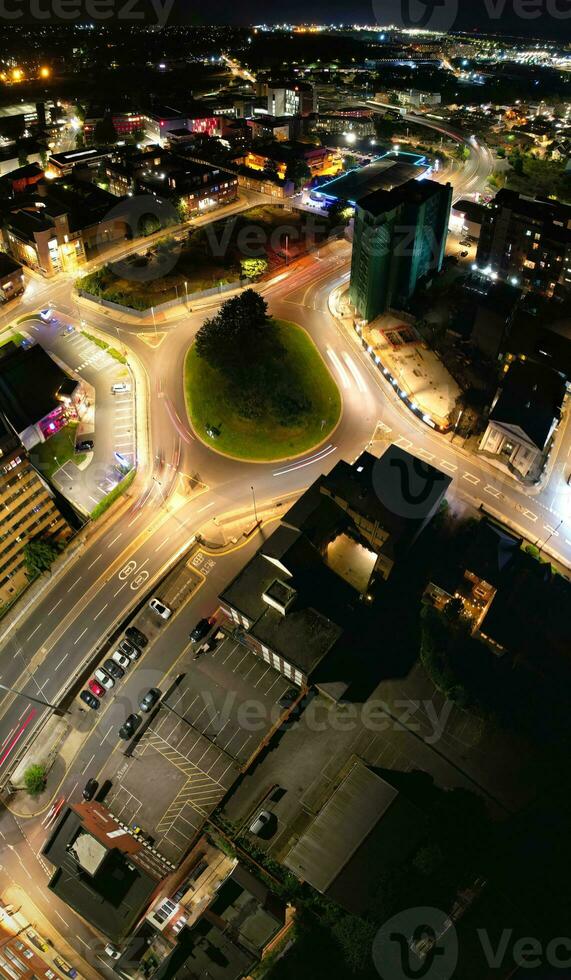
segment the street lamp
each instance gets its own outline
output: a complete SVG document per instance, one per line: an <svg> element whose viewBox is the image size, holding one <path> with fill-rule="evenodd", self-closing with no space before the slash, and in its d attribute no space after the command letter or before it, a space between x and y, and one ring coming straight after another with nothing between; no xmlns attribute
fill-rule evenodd
<svg viewBox="0 0 571 980"><path fill-rule="evenodd" d="M0 683L0 689L17 696L36 703L43 707L47 707L60 714L68 714L69 712L43 699L40 699L26 693L18 691L11 687Z"/></svg>
<svg viewBox="0 0 571 980"><path fill-rule="evenodd" d="M254 512L255 522L258 523L258 519L256 505L256 500L254 486L251 486L253 501Z"/></svg>

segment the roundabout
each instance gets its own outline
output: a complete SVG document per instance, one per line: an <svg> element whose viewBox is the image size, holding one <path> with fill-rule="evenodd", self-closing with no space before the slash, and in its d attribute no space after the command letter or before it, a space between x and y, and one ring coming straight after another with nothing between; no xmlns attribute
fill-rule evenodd
<svg viewBox="0 0 571 980"><path fill-rule="evenodd" d="M280 319L272 321L278 354L272 356L272 382L284 390L282 402L294 398L299 409L293 412L285 410L271 398L272 392L265 389L264 364L252 364L251 375L260 368L262 376L254 378L254 394L260 398L260 408L254 417L247 417L241 410L238 395L226 377L199 355L194 343L185 356L184 381L187 413L194 433L209 447L226 456L252 462L265 462L291 459L314 449L331 436L339 421L342 409L340 393L328 369L309 335L296 323Z"/></svg>

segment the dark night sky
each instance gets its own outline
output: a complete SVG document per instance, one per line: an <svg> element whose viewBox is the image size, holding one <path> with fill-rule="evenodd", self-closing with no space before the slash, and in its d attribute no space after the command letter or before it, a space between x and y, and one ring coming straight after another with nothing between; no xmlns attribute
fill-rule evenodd
<svg viewBox="0 0 571 980"><path fill-rule="evenodd" d="M195 7L193 0L175 0L175 8L193 7L200 21L239 24L290 22L355 23L382 24L388 21L402 25L403 10L410 9L412 17L416 19L429 10L434 10L432 27L448 26L458 30L473 30L484 33L513 34L524 37L545 37L567 41L571 36L571 0L237 0L217 0L207 9L203 1Z"/></svg>

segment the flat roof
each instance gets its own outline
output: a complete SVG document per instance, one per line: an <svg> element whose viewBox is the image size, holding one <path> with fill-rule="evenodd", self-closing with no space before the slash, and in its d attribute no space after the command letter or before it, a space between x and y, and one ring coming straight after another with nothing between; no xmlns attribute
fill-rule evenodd
<svg viewBox="0 0 571 980"><path fill-rule="evenodd" d="M26 351L11 342L0 349L0 410L5 414L16 432L22 432L30 426L36 424L61 404L57 397L58 390L70 379L63 369L37 343Z"/></svg>
<svg viewBox="0 0 571 980"><path fill-rule="evenodd" d="M398 158L387 154L367 165L353 169L316 188L315 193L354 203L360 203L364 197L378 190L388 191L424 174L429 169L425 158L415 154L408 157L401 153Z"/></svg>
<svg viewBox="0 0 571 980"><path fill-rule="evenodd" d="M307 830L286 856L283 863L301 879L308 882L320 892L325 893L362 843L398 796L396 789L357 759L350 770L314 819Z"/></svg>
<svg viewBox="0 0 571 980"><path fill-rule="evenodd" d="M3 279L5 276L22 271L22 265L6 253L0 251L0 279Z"/></svg>
<svg viewBox="0 0 571 980"><path fill-rule="evenodd" d="M517 360L512 363L505 377L498 399L489 416L491 421L519 427L540 450L544 449L555 419L559 418L566 387L564 377L552 368L538 363Z"/></svg>

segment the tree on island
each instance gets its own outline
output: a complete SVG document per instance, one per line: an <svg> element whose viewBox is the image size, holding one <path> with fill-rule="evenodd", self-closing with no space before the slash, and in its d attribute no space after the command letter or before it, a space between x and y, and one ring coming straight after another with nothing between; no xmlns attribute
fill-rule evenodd
<svg viewBox="0 0 571 980"><path fill-rule="evenodd" d="M100 120L98 120L94 128L94 141L98 144L104 145L109 144L114 144L117 140L117 132L114 126L111 115L107 114Z"/></svg>
<svg viewBox="0 0 571 980"><path fill-rule="evenodd" d="M24 782L28 793L32 796L36 796L44 790L46 783L46 771L44 766L40 764L31 764L26 770L24 774Z"/></svg>

